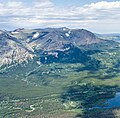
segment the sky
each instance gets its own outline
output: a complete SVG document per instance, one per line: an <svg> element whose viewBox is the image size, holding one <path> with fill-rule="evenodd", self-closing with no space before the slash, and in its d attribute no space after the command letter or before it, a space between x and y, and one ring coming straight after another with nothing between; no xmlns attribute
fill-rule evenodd
<svg viewBox="0 0 120 118"><path fill-rule="evenodd" d="M19 28L32 29L36 28L57 27L66 27L74 29L75 28L79 29L83 28L98 33L120 33L120 0L107 0L103 1L99 0L0 0L0 29L3 30L13 30Z"/></svg>

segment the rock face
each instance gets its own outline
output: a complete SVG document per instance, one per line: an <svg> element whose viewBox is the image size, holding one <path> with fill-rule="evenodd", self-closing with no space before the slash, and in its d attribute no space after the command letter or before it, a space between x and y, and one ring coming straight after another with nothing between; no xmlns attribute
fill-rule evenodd
<svg viewBox="0 0 120 118"><path fill-rule="evenodd" d="M30 50L24 46L21 42L19 42L16 38L12 37L5 32L4 31L1 35L0 33L0 65L3 66L1 65L6 64L17 63L15 62L20 63L24 61L25 61L30 58L33 58L34 54L32 54Z"/></svg>
<svg viewBox="0 0 120 118"><path fill-rule="evenodd" d="M28 60L29 59L34 58L38 53L42 58L44 55L48 55L43 59L47 61L47 57L50 56L52 56L59 60L59 54L64 57L64 53L68 53L72 49L76 49L76 48L81 46L95 44L100 43L105 41L98 38L92 33L89 31L82 29L77 29L59 28L47 28L45 29L36 29L32 30L18 29L10 32L4 31L0 31L0 64L1 66L5 64L20 63Z"/></svg>

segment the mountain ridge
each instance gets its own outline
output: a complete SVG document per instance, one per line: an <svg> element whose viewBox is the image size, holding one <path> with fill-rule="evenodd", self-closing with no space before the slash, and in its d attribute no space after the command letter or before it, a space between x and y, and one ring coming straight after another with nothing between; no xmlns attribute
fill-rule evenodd
<svg viewBox="0 0 120 118"><path fill-rule="evenodd" d="M103 43L107 44L109 41L99 38L93 33L87 30L83 29L71 29L64 27L62 28L54 28L36 29L27 30L23 28L21 29L17 29L13 31L1 31L0 36L0 42L1 52L0 52L2 56L1 55L0 61L1 65L6 64L17 63L15 62L21 63L30 59L34 58L38 53L40 57L40 53L41 51L43 55L47 50L48 54L47 56L54 56L57 60L58 58L58 52L55 51L63 52L68 51L71 47L72 45L77 48L80 48L86 46L101 44Z"/></svg>

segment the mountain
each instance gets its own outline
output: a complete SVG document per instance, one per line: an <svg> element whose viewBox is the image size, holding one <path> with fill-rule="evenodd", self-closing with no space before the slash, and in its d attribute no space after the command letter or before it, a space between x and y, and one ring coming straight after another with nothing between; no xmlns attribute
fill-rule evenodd
<svg viewBox="0 0 120 118"><path fill-rule="evenodd" d="M1 48L0 52L0 56L1 54L0 59L0 64L10 64L16 62L22 62L29 58L32 58L33 56L31 52L33 51L29 50L29 48L21 43L19 40L14 37L11 36L7 33L6 32L2 32L0 35L0 50Z"/></svg>
<svg viewBox="0 0 120 118"><path fill-rule="evenodd" d="M112 34L95 34L96 36L103 39L110 40L117 42L120 42L120 34L118 33L114 33Z"/></svg>
<svg viewBox="0 0 120 118"><path fill-rule="evenodd" d="M107 41L101 39L96 36L91 32L84 29L70 29L63 27L65 28L53 28L39 29L29 30L23 29L19 29L12 31L1 31L0 36L0 49L1 47L0 54L1 54L0 61L1 65L8 64L17 63L21 63L28 60L33 58L37 56L36 55L40 57L43 57L44 55L44 59L43 58L41 59L42 61L45 60L50 55L57 59L54 60L59 60L59 53L63 58L64 53L69 53L69 50L77 48L81 51L80 47L84 46L97 45L95 44L107 43ZM45 55L47 56L46 58Z"/></svg>
<svg viewBox="0 0 120 118"><path fill-rule="evenodd" d="M44 117L59 118L63 117L66 118L79 118L77 117L86 118L94 118L98 117L98 114L102 114L102 116L114 118L114 115L120 115L116 112L115 107L117 107L117 111L120 111L119 104L114 104L114 97L119 99L120 83L120 43L110 39L110 38L93 33L84 29L69 29L64 27L62 28L29 29L17 29L13 31L0 31L0 117L11 118L27 118L25 117L36 118ZM105 102L111 99L110 103L112 103L115 105L111 106L111 104Z"/></svg>

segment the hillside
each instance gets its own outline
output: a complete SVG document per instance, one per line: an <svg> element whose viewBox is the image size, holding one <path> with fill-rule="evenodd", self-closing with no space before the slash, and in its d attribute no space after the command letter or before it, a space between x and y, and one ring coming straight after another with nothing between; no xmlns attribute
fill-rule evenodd
<svg viewBox="0 0 120 118"><path fill-rule="evenodd" d="M100 114L105 115L104 118L108 118L111 113L113 118L119 114L119 106L109 107L106 103L110 98L115 98L116 94L120 92L120 43L93 33L84 29L71 29L64 27L62 28L56 28L34 29L17 29L13 31L0 31L0 97L0 117L6 117L4 118L13 117L22 118L28 117L32 118L43 117L58 118L62 117L69 118L79 117L84 118L92 118L96 116L96 113Z"/></svg>
<svg viewBox="0 0 120 118"><path fill-rule="evenodd" d="M5 64L20 63L28 60L29 59L36 57L36 55L40 57L45 57L45 53L47 53L46 56L53 56L54 58L58 58L58 59L55 60L59 60L59 58L59 52L62 57L64 56L61 53L65 54L70 52L69 50L73 49L81 51L81 48L85 46L86 47L88 47L92 45L95 47L95 46L93 45L102 44L110 46L108 41L97 38L92 32L82 29L77 29L59 28L48 28L44 29L39 29L31 30L19 29L9 32L1 31L0 38L0 44L1 50L0 55L1 53L0 62L1 64ZM115 42L112 42L112 43L116 45ZM39 56L38 54L39 52Z"/></svg>

